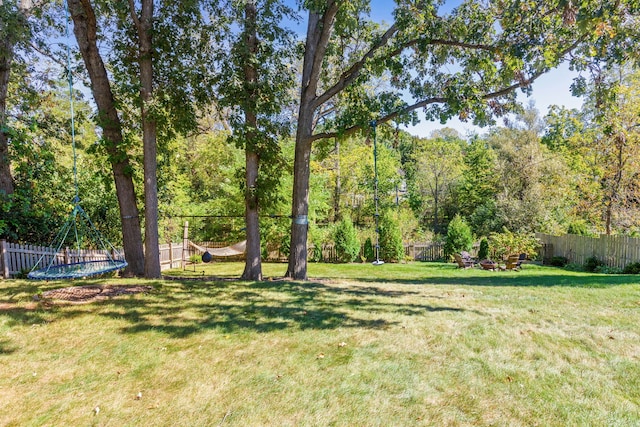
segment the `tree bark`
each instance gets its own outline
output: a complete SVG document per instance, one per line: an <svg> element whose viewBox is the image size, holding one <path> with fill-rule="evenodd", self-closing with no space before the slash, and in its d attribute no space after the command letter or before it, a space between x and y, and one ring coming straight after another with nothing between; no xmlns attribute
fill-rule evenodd
<svg viewBox="0 0 640 427"><path fill-rule="evenodd" d="M336 158L335 163L335 169L336 177L334 193L334 222L339 221L341 216L340 207L340 200L342 192L341 185L341 180L340 157L340 143L338 138L335 138L334 145L334 150Z"/></svg>
<svg viewBox="0 0 640 427"><path fill-rule="evenodd" d="M0 137L0 194L10 195L14 193L14 182L11 171L9 153L9 137L6 118L6 112L8 87L13 51L13 45L8 38L0 42Z"/></svg>
<svg viewBox="0 0 640 427"><path fill-rule="evenodd" d="M16 40L11 35L20 32L6 28L7 23L0 23L0 30L9 35L0 41L0 195L10 195L14 193L15 187L10 165L9 148L9 134L7 126L7 101L9 81L13 59ZM23 15L28 13L28 9L32 6L30 1L22 0L18 14L23 14L20 18L27 18ZM27 26L27 21L18 19L21 25Z"/></svg>
<svg viewBox="0 0 640 427"><path fill-rule="evenodd" d="M150 111L153 95L153 43L152 39L153 21L153 0L142 0L141 16L138 17L132 0L130 0L130 12L138 33L140 78L141 114L143 133L145 212L145 251L144 274L146 278L160 278L161 272L159 253L158 210L157 171L157 125Z"/></svg>
<svg viewBox="0 0 640 427"><path fill-rule="evenodd" d="M141 229L135 191L131 174L131 168L127 153L122 146L123 142L121 122L116 108L108 76L97 46L97 24L93 8L89 0L68 0L69 8L74 24L74 32L86 67L91 81L91 88L98 110L98 125L102 128L107 152L111 163L120 211L122 225L123 243L125 255L128 265L126 272L138 276L142 275L144 271L144 256L142 244Z"/></svg>
<svg viewBox="0 0 640 427"><path fill-rule="evenodd" d="M259 219L259 202L257 188L257 182L260 163L260 159L256 149L257 139L256 129L258 125L257 121L256 90L255 90L258 78L257 71L253 60L258 50L258 42L256 28L257 11L254 1L248 1L245 5L245 30L247 55L244 62L244 69L245 89L248 96L245 111L246 142L245 147L245 177L246 181L245 202L245 217L247 242L245 266L242 278L246 280L262 280Z"/></svg>

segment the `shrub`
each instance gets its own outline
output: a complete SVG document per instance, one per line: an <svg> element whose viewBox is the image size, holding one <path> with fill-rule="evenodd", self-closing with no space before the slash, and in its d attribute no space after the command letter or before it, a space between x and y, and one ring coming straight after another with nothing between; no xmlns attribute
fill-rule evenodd
<svg viewBox="0 0 640 427"><path fill-rule="evenodd" d="M597 268L604 265L604 263L596 257L594 256L593 256L586 259L584 265L584 270L588 272L596 272Z"/></svg>
<svg viewBox="0 0 640 427"><path fill-rule="evenodd" d="M322 248L325 237L321 229L314 225L310 224L308 232L308 241L310 249L309 256L309 261L314 262L321 262L323 259Z"/></svg>
<svg viewBox="0 0 640 427"><path fill-rule="evenodd" d="M513 233L506 229L504 229L502 233L493 233L490 237L491 245L496 257L503 259L507 256L510 255L525 253L529 259L534 259L537 255L538 249L540 245L538 241L533 234L519 233Z"/></svg>
<svg viewBox="0 0 640 427"><path fill-rule="evenodd" d="M584 271L584 267L582 264L576 263L567 263L564 267L565 270L572 271Z"/></svg>
<svg viewBox="0 0 640 427"><path fill-rule="evenodd" d="M568 260L566 257L560 256L554 256L550 259L549 264L552 266L560 267L564 267L568 264Z"/></svg>
<svg viewBox="0 0 640 427"><path fill-rule="evenodd" d="M627 264L622 271L623 274L640 274L640 262L632 262L634 263Z"/></svg>
<svg viewBox="0 0 640 427"><path fill-rule="evenodd" d="M401 232L398 224L391 214L388 213L380 217L379 229L380 237L380 258L388 262L398 262L404 260L404 247Z"/></svg>
<svg viewBox="0 0 640 427"><path fill-rule="evenodd" d="M357 257L360 250L360 246L355 228L350 217L346 216L339 222L334 234L334 239L335 247L338 259L343 262L353 262Z"/></svg>
<svg viewBox="0 0 640 427"><path fill-rule="evenodd" d="M370 237L368 237L365 241L363 250L363 254L365 261L370 262L372 262L375 258L375 249L373 245L372 241Z"/></svg>
<svg viewBox="0 0 640 427"><path fill-rule="evenodd" d="M480 242L480 244L478 254L478 259L480 260L484 260L489 258L489 244L487 239L486 238L482 238Z"/></svg>
<svg viewBox="0 0 640 427"><path fill-rule="evenodd" d="M623 270L617 267L610 267L606 265L602 265L595 268L595 272L597 273L608 274L621 274Z"/></svg>
<svg viewBox="0 0 640 427"><path fill-rule="evenodd" d="M444 248L445 257L451 257L454 253L458 253L462 251L468 251L471 249L473 242L473 238L471 230L469 226L460 215L456 215L448 225Z"/></svg>

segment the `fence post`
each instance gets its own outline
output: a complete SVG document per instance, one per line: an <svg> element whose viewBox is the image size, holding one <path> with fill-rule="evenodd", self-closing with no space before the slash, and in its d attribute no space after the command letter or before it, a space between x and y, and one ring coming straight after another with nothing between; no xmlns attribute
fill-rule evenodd
<svg viewBox="0 0 640 427"><path fill-rule="evenodd" d="M186 259L185 255L188 250L188 225L189 225L188 221L185 221L183 235L182 254L181 267L183 270L186 266Z"/></svg>
<svg viewBox="0 0 640 427"><path fill-rule="evenodd" d="M172 269L173 267L173 244L171 240L170 239L168 243L169 247L169 269Z"/></svg>
<svg viewBox="0 0 640 427"><path fill-rule="evenodd" d="M6 248L7 244L6 240L2 239L4 240L0 240L0 266L2 274L2 279L9 279L9 267L8 252Z"/></svg>

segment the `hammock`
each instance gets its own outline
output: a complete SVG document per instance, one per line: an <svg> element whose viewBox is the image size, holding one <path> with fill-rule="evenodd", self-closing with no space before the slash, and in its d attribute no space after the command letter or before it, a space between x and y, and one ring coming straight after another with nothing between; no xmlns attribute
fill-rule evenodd
<svg viewBox="0 0 640 427"><path fill-rule="evenodd" d="M225 247L219 248L209 248L200 246L190 241L188 243L199 251L204 253L208 253L213 256L220 257L229 257L243 255L246 250L246 240L233 245Z"/></svg>

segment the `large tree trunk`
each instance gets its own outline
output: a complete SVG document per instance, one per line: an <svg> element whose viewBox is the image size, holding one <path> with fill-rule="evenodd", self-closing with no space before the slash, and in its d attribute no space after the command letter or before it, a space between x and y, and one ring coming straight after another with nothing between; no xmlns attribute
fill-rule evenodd
<svg viewBox="0 0 640 427"><path fill-rule="evenodd" d="M260 162L256 147L257 139L255 129L257 129L256 100L255 88L258 78L256 68L253 61L258 48L258 43L256 31L256 7L254 1L248 1L245 6L245 21L246 47L248 51L248 56L245 60L244 69L244 76L248 99L245 109L245 126L248 130L246 134L245 150L246 168L245 214L246 232L247 241L245 267L242 278L246 280L262 280L259 220L259 202L257 190L257 181Z"/></svg>
<svg viewBox="0 0 640 427"><path fill-rule="evenodd" d="M303 64L300 102L297 127L294 166L291 235L289 262L286 276L298 280L307 280L307 249L310 167L311 147L312 147L315 111L328 97L322 102L317 95L318 82L322 73L322 64L324 59L337 12L341 3L334 0L328 0L325 11L321 13L311 10L309 16Z"/></svg>
<svg viewBox="0 0 640 427"><path fill-rule="evenodd" d="M259 158L257 154L249 150L246 150L246 180L247 188L245 194L245 215L246 235L247 241L245 267L242 275L242 279L249 280L262 280L260 239L259 218L259 210L258 199L256 189L259 166Z"/></svg>
<svg viewBox="0 0 640 427"><path fill-rule="evenodd" d="M153 92L153 60L152 41L153 19L153 0L142 0L141 18L138 18L132 1L130 1L130 11L137 28L139 44L139 58L141 89L141 115L143 131L144 175L145 207L145 256L144 273L146 278L160 278L161 272L159 253L158 211L157 170L157 126L149 109L152 102Z"/></svg>
<svg viewBox="0 0 640 427"><path fill-rule="evenodd" d="M308 225L309 196L311 141L313 126L313 116L311 108L303 103L300 108L300 113L296 138L294 165L294 173L291 234L289 264L286 276L298 280L307 280L307 247Z"/></svg>
<svg viewBox="0 0 640 427"><path fill-rule="evenodd" d="M98 124L102 129L107 151L111 163L116 189L122 223L123 243L125 255L128 264L127 273L139 276L144 273L144 257L139 216L129 160L126 152L122 147L123 141L121 123L114 101L108 76L97 46L96 18L90 0L69 0L68 2L74 25L74 33L90 78L92 91L98 110Z"/></svg>
<svg viewBox="0 0 640 427"><path fill-rule="evenodd" d="M14 183L10 167L8 130L6 127L6 108L8 87L12 58L13 46L8 39L0 41L0 196L3 194L9 195L14 193Z"/></svg>
<svg viewBox="0 0 640 427"><path fill-rule="evenodd" d="M340 143L338 138L335 138L334 145L334 150L336 158L335 163L335 169L336 177L334 193L334 222L339 221L341 216L340 207L340 200L342 191L341 186L341 180L340 157Z"/></svg>
<svg viewBox="0 0 640 427"><path fill-rule="evenodd" d="M6 28L6 22L0 22L0 32L9 35L0 41L0 196L13 194L15 189L14 182L10 167L9 148L9 135L7 126L7 100L9 80L14 53L15 42L15 38L10 35L20 33L15 29ZM26 13L31 5L29 1L22 0L19 13ZM25 21L17 20L27 26ZM2 0L0 0L0 5L2 5ZM8 22L14 20L6 20Z"/></svg>

